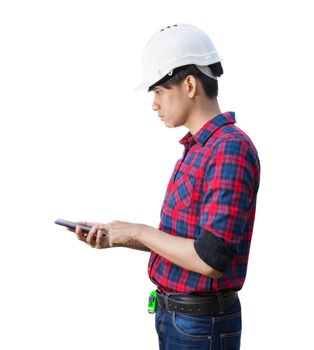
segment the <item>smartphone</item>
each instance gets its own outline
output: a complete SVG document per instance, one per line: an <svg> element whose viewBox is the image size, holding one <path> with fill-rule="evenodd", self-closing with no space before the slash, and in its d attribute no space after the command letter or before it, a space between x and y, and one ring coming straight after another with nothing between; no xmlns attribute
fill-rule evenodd
<svg viewBox="0 0 314 350"><path fill-rule="evenodd" d="M57 219L55 222L55 224L64 226L75 230L76 226L78 225L80 226L82 231L84 234L88 234L91 228L92 227L81 225L80 224L70 221L61 219Z"/></svg>

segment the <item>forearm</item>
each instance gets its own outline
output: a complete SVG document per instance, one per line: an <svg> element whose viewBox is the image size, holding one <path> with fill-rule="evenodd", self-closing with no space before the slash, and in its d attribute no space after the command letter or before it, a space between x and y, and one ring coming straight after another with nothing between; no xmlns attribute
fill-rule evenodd
<svg viewBox="0 0 314 350"><path fill-rule="evenodd" d="M194 239L190 239L173 236L147 225L142 225L140 229L137 232L135 237L136 241L170 261L179 266L186 269L214 278L220 277L221 273L206 264L196 253L194 245Z"/></svg>
<svg viewBox="0 0 314 350"><path fill-rule="evenodd" d="M148 252L152 251L146 246L140 242L132 240L131 240L127 242L122 244L116 245L115 246L119 247L123 247L138 250Z"/></svg>

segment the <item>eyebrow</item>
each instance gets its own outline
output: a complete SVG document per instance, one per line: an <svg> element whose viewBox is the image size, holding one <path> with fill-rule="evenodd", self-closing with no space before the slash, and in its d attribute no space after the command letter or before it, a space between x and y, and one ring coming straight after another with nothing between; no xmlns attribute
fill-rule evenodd
<svg viewBox="0 0 314 350"><path fill-rule="evenodd" d="M155 86L148 91L151 91L156 92L154 91L159 90L163 88L159 85L157 85Z"/></svg>

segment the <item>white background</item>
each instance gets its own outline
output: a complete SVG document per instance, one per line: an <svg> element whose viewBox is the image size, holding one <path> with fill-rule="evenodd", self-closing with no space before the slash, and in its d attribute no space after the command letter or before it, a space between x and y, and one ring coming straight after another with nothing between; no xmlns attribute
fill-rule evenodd
<svg viewBox="0 0 314 350"><path fill-rule="evenodd" d="M287 349L309 349L313 345L312 322L305 319L313 313L312 291L313 213L313 107L313 23L310 1L137 1L19 1L9 0L0 2L0 67L1 231L0 254L1 284L0 294L1 349L158 349L153 317L146 313L147 297L153 286L145 273L149 254L120 248L96 251L76 240L71 233L53 224L56 218L106 222L117 220L143 223L158 227L161 204L172 168L184 149L177 141L189 131L184 128L168 129L151 109L152 95L132 92L140 80L140 57L147 40L159 29L170 24L185 22L197 25L210 35L223 59L224 74L220 79L219 103L223 111L236 111L237 125L249 134L258 149L262 167L261 183L247 280L240 294L243 308L242 350Z"/></svg>

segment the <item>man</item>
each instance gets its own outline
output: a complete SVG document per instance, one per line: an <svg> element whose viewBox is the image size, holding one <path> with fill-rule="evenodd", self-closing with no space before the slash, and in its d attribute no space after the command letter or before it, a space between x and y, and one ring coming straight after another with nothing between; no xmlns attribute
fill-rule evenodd
<svg viewBox="0 0 314 350"><path fill-rule="evenodd" d="M123 246L151 252L148 270L150 279L157 287L156 329L158 334L160 349L174 350L179 349L239 349L241 332L241 307L237 292L242 288L245 278L254 220L260 170L257 152L252 142L246 134L234 125L235 117L233 112L222 113L217 101L218 87L217 79L223 72L218 54L210 38L201 30L191 25L181 24L168 27L155 34L144 49L142 65L143 81L140 87L154 92L153 109L168 127L186 126L190 131L179 141L184 147L183 155L176 164L167 189L161 212L161 219L158 229L147 225L116 221L105 224L79 223L92 227L88 235L84 234L78 224L75 231L79 239L95 248L106 248L116 246ZM154 293L149 301L154 302Z"/></svg>

